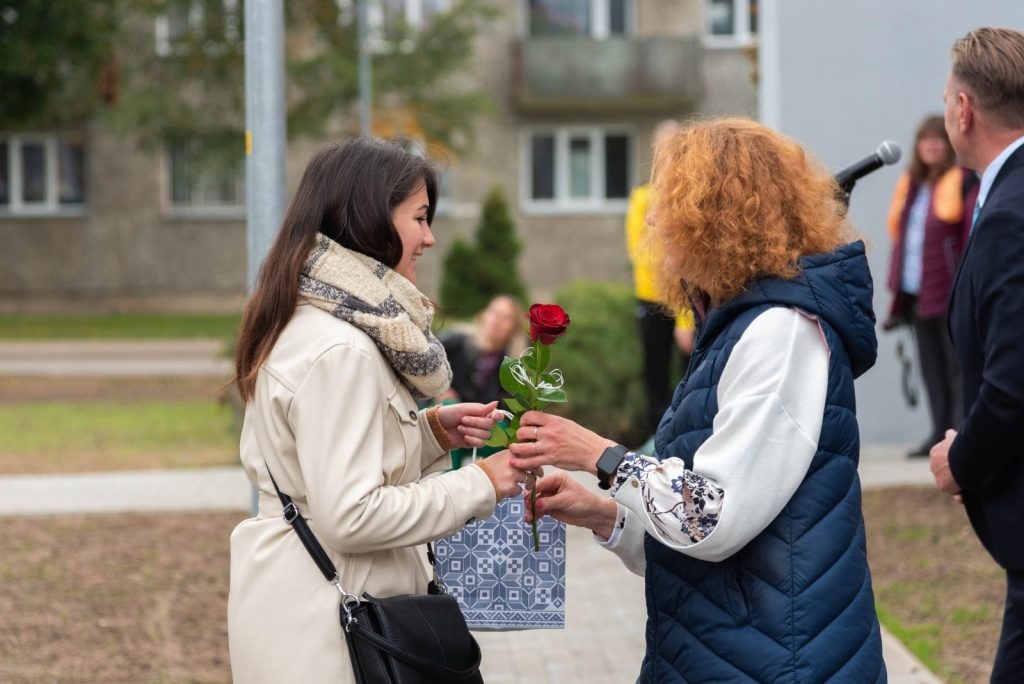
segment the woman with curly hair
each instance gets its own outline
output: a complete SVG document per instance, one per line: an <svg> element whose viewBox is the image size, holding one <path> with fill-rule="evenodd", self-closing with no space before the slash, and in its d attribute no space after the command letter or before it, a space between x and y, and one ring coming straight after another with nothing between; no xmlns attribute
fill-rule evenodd
<svg viewBox="0 0 1024 684"><path fill-rule="evenodd" d="M833 176L795 141L748 119L731 118L687 124L656 149L652 181L656 200L649 216L662 289L677 310L692 306L698 322L692 363L656 433L654 455L637 454L567 419L535 411L524 414L512 464L525 470L545 465L592 473L611 498L596 495L562 471L552 471L538 482L537 512L589 529L634 572L645 575L648 610L647 650L638 682L730 681L873 682L886 680L867 561L858 474L859 441L853 381L875 363L876 349L871 280L862 242L854 242Z"/></svg>

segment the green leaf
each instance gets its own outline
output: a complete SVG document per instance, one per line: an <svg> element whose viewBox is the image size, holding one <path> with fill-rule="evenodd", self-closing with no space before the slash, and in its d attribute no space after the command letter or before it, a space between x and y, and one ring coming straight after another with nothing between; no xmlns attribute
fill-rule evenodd
<svg viewBox="0 0 1024 684"><path fill-rule="evenodd" d="M526 410L526 406L514 397L505 397L503 400L508 410L516 414L524 412Z"/></svg>
<svg viewBox="0 0 1024 684"><path fill-rule="evenodd" d="M532 373L536 372L536 358L535 354L529 353L529 350L520 356L519 360L525 369L532 374Z"/></svg>
<svg viewBox="0 0 1024 684"><path fill-rule="evenodd" d="M516 379L512 372L512 367L517 361L507 356L501 366L499 373L500 382L502 387L513 396L518 398L529 397L530 389L528 386Z"/></svg>
<svg viewBox="0 0 1024 684"><path fill-rule="evenodd" d="M498 426L493 432L491 438L485 441L485 446L492 447L506 447L509 443L509 437L506 433L504 428Z"/></svg>
<svg viewBox="0 0 1024 684"><path fill-rule="evenodd" d="M538 399L542 401L553 403L565 403L567 400L567 396L565 391L561 389L543 389L538 392Z"/></svg>

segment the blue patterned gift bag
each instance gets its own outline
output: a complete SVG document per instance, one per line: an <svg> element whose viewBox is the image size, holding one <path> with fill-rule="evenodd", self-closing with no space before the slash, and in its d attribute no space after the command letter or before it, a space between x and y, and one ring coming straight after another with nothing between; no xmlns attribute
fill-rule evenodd
<svg viewBox="0 0 1024 684"><path fill-rule="evenodd" d="M438 574L461 606L468 626L475 630L507 631L529 629L564 629L565 604L566 532L565 524L544 516L538 523L540 551L533 552L530 526L523 522L525 503L522 497L515 497L499 503L492 517L468 525L453 536L437 540L434 544Z"/></svg>

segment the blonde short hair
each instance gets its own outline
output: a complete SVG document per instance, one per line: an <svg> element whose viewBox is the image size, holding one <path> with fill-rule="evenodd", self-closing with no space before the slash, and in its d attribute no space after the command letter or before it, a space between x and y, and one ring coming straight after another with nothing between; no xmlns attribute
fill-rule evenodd
<svg viewBox="0 0 1024 684"><path fill-rule="evenodd" d="M840 190L831 173L810 156L796 141L751 120L742 117L690 122L656 148L652 178L652 203L648 247L661 256L656 263L656 277L669 306L680 312L689 306L688 295L697 291L708 294L714 304L725 301L742 292L747 284L762 277L792 278L800 272L797 261L801 256L832 251L853 237L840 197Z"/></svg>
<svg viewBox="0 0 1024 684"><path fill-rule="evenodd" d="M1024 129L1024 33L1011 29L986 27L974 30L955 42L951 50L953 78L975 98L980 109L992 116L997 123L1016 130Z"/></svg>

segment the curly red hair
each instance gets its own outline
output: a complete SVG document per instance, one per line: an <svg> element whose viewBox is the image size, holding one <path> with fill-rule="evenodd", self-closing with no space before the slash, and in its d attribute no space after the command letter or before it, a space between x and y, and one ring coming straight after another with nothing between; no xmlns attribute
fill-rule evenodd
<svg viewBox="0 0 1024 684"><path fill-rule="evenodd" d="M854 237L840 198L840 190L832 175L794 140L744 117L692 121L656 146L652 175L652 201L648 247L660 255L656 262L656 278L670 308L680 311L689 307L688 295L697 291L707 294L713 303L721 303L741 293L749 282L765 277L794 278L800 271L797 261L801 256L831 251Z"/></svg>

